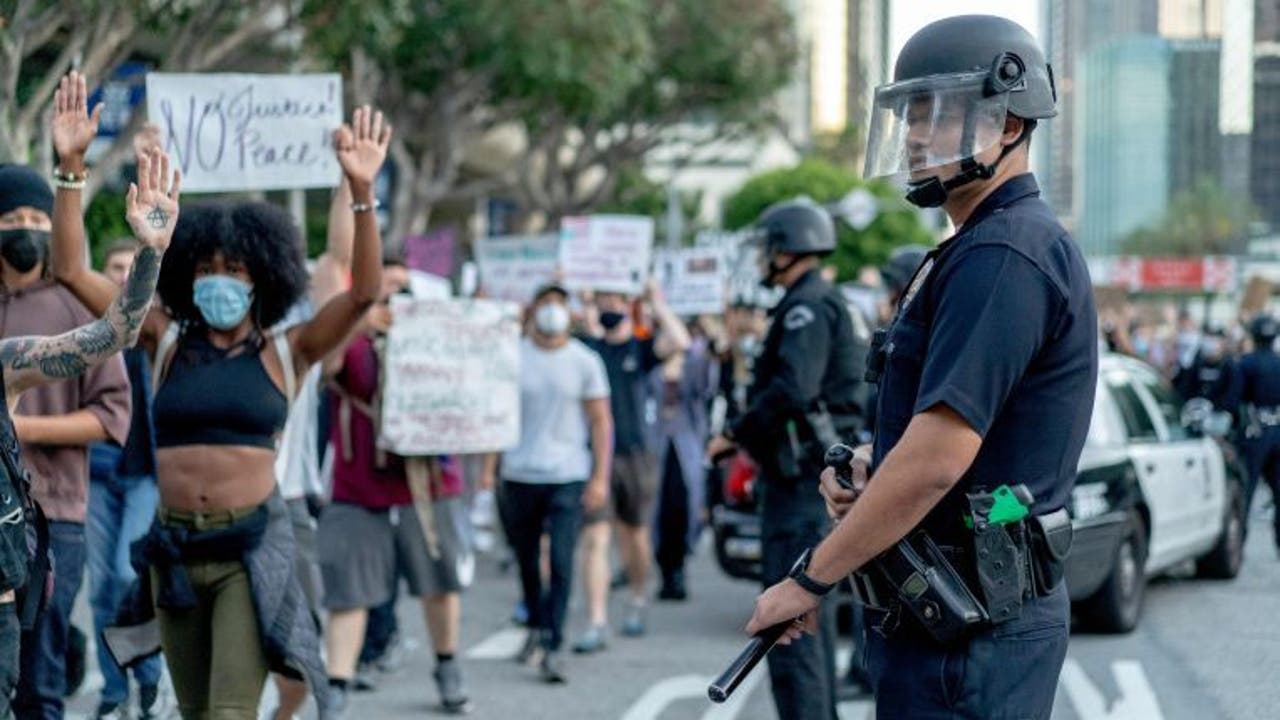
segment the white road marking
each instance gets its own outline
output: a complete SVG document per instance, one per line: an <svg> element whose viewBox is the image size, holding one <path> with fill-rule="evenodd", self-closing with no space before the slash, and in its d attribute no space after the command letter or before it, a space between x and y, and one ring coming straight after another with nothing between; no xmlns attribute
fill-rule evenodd
<svg viewBox="0 0 1280 720"><path fill-rule="evenodd" d="M513 658L522 648L526 639L528 631L522 628L510 627L497 631L474 646L465 653L466 658L472 660L504 660Z"/></svg>
<svg viewBox="0 0 1280 720"><path fill-rule="evenodd" d="M656 720L667 707L674 702L682 699L705 698L710 679L699 675L684 675L664 679L649 687L628 709L622 716L620 720ZM732 719L732 715L720 720Z"/></svg>
<svg viewBox="0 0 1280 720"><path fill-rule="evenodd" d="M1076 660L1068 658L1063 667L1060 682L1081 720L1164 720L1156 696L1139 662L1135 660L1124 660L1113 662L1111 668L1119 690L1119 696L1109 708L1101 691L1093 683Z"/></svg>
<svg viewBox="0 0 1280 720"><path fill-rule="evenodd" d="M769 673L765 667L756 667L742 682L728 701L722 704L713 704L702 716L701 720L734 720L751 697L757 687ZM706 690L712 679L708 679L702 684L704 698Z"/></svg>
<svg viewBox="0 0 1280 720"><path fill-rule="evenodd" d="M837 714L840 720L873 720L874 702L870 701L847 701L837 704Z"/></svg>

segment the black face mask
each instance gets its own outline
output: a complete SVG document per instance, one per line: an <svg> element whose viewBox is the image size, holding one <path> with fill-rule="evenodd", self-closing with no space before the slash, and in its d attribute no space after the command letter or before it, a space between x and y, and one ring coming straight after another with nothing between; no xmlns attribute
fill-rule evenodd
<svg viewBox="0 0 1280 720"><path fill-rule="evenodd" d="M607 330L611 330L618 326L625 318L625 314L618 312L601 312L599 318L600 324Z"/></svg>
<svg viewBox="0 0 1280 720"><path fill-rule="evenodd" d="M19 273L29 272L43 259L45 250L50 245L50 231L25 228L15 228L0 231L0 257Z"/></svg>

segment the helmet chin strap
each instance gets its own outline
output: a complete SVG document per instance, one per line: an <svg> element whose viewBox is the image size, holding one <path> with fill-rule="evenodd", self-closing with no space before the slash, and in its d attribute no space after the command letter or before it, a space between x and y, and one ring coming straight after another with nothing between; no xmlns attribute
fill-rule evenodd
<svg viewBox="0 0 1280 720"><path fill-rule="evenodd" d="M771 257L768 263L768 271L764 278L761 279L760 283L763 287L770 288L774 287L778 278L786 273L805 258L805 255L794 255L791 261L780 267L775 263L775 259Z"/></svg>
<svg viewBox="0 0 1280 720"><path fill-rule="evenodd" d="M980 163L972 155L962 159L960 172L945 181L936 176L931 177L921 181L908 183L907 201L921 208L935 208L944 205L951 191L978 180L987 180L994 177L1000 163L1014 150L1028 138L1031 125L1025 125L1017 141L1003 148L998 158L991 164Z"/></svg>

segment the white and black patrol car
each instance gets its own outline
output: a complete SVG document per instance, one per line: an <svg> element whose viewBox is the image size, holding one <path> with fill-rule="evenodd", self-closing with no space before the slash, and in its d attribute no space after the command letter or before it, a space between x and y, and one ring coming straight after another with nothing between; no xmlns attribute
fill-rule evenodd
<svg viewBox="0 0 1280 720"><path fill-rule="evenodd" d="M1067 582L1079 628L1104 632L1128 632L1138 624L1147 579L1193 563L1198 576L1230 580L1240 572L1244 533L1243 468L1230 445L1221 439L1230 423L1202 400L1184 401L1154 369L1138 360L1109 354L1100 359L1099 380L1091 425L1071 502L1075 539L1068 559ZM717 561L730 576L758 580L760 569L759 524L749 475L740 458L719 487L708 494L716 499L711 511Z"/></svg>

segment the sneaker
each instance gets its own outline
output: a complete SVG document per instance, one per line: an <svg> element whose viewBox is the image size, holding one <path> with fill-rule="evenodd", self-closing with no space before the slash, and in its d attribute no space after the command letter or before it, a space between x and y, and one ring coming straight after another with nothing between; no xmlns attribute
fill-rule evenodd
<svg viewBox="0 0 1280 720"><path fill-rule="evenodd" d="M357 692L371 692L377 690L377 682L374 675L375 667L374 663L359 663L350 684L350 689Z"/></svg>
<svg viewBox="0 0 1280 720"><path fill-rule="evenodd" d="M439 663L433 674L441 700L442 708L447 712L453 714L464 714L469 712L471 708L470 701L466 694L463 684L461 669L458 661L454 659Z"/></svg>
<svg viewBox="0 0 1280 720"><path fill-rule="evenodd" d="M93 717L97 720L128 720L128 716L124 707L121 704L104 702L99 704Z"/></svg>
<svg viewBox="0 0 1280 720"><path fill-rule="evenodd" d="M622 635L633 638L643 636L646 632L645 606L641 603L633 601L630 604L622 626Z"/></svg>
<svg viewBox="0 0 1280 720"><path fill-rule="evenodd" d="M618 590L626 587L629 583L629 578L624 569L618 569L612 577L610 587L611 590Z"/></svg>
<svg viewBox="0 0 1280 720"><path fill-rule="evenodd" d="M139 703L138 720L168 720L177 716L177 702L176 697L170 685L163 681L155 685L139 687Z"/></svg>
<svg viewBox="0 0 1280 720"><path fill-rule="evenodd" d="M543 636L540 630L535 629L529 631L522 649L518 652L514 659L518 663L531 666L535 666L540 662L543 651L543 646L542 642Z"/></svg>
<svg viewBox="0 0 1280 720"><path fill-rule="evenodd" d="M527 626L529 618L528 608L523 601L517 601L513 609L511 619L514 625Z"/></svg>
<svg viewBox="0 0 1280 720"><path fill-rule="evenodd" d="M349 704L349 692L346 688L342 688L331 684L329 687L330 713L330 717L339 720L345 717Z"/></svg>
<svg viewBox="0 0 1280 720"><path fill-rule="evenodd" d="M563 684L567 682L567 677L564 672L563 659L561 655L558 651L548 651L543 658L541 664L541 675L543 680L550 684Z"/></svg>
<svg viewBox="0 0 1280 720"><path fill-rule="evenodd" d="M581 654L586 654L598 652L603 650L607 647L606 631L603 626L593 626L586 629L573 646L573 652Z"/></svg>
<svg viewBox="0 0 1280 720"><path fill-rule="evenodd" d="M675 571L669 574L664 574L663 582L660 590L657 596L659 600L670 601L687 601L688 595L685 584L683 571Z"/></svg>

